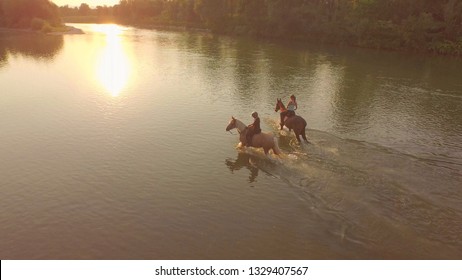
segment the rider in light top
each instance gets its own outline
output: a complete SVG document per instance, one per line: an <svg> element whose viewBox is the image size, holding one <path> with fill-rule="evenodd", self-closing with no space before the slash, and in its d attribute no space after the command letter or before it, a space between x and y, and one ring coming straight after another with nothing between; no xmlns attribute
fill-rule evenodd
<svg viewBox="0 0 462 280"><path fill-rule="evenodd" d="M290 100L287 105L287 110L281 113L281 129L285 122L286 118L291 118L289 117L295 116L295 110L296 110L298 106L296 101L296 97L294 95L290 95Z"/></svg>
<svg viewBox="0 0 462 280"><path fill-rule="evenodd" d="M296 100L296 97L293 95L291 95L290 98L290 100L287 105L287 111L288 109L287 117L290 117L295 115L295 111L298 107Z"/></svg>

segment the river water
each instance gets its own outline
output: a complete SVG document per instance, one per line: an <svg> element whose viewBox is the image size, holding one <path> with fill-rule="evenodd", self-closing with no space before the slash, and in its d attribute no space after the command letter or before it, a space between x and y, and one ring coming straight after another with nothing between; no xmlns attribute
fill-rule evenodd
<svg viewBox="0 0 462 280"><path fill-rule="evenodd" d="M462 255L462 64L458 59L324 46L311 46L215 36L211 34L130 28L116 25L74 25L86 34L43 36L28 34L0 34L0 193L0 259L461 259ZM251 111L259 111L263 130L274 134L284 155L265 157L261 150L237 148L238 134L224 132L231 116L251 124ZM299 107L297 114L307 119L309 144L298 145L292 132L278 130L278 115L274 110L277 97L286 103L290 94L296 94Z"/></svg>

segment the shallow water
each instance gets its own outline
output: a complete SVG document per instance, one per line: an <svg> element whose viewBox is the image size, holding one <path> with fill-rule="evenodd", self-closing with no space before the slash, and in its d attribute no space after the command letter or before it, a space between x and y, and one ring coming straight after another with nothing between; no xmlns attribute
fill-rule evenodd
<svg viewBox="0 0 462 280"><path fill-rule="evenodd" d="M0 122L1 136L0 259L461 259L462 248L462 64L455 59L327 47L302 46L215 36L208 34L137 29L113 25L75 25L85 31L86 35L44 36L0 34ZM284 156L266 158L260 150L237 148L238 134L224 132L231 115L247 123L251 122L250 112L259 111L263 130L275 133ZM300 106L296 113L307 119L309 144L298 145L292 132L278 130L278 114L274 112L276 98L286 99L294 93Z"/></svg>

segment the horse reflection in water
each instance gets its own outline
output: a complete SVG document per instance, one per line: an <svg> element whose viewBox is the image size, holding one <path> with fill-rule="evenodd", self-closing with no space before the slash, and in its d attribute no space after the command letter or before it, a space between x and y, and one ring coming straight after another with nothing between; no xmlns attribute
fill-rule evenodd
<svg viewBox="0 0 462 280"><path fill-rule="evenodd" d="M249 182L251 183L255 182L255 181L258 176L259 170L252 162L256 162L256 157L254 157L248 154L244 153L238 153L238 157L234 160L230 159L225 159L225 163L231 172L237 171L243 168L247 168L250 172L249 178Z"/></svg>
<svg viewBox="0 0 462 280"><path fill-rule="evenodd" d="M275 155L280 155L281 152L277 144L277 140L275 138L272 134L268 133L261 132L261 133L253 135L251 141L251 146L257 148L263 148L265 154L268 155L268 153L271 149ZM246 136L249 130L247 126L244 123L233 117L232 117L227 127L226 128L226 132L236 128L239 133L240 137L239 139L241 143L246 142Z"/></svg>
<svg viewBox="0 0 462 280"><path fill-rule="evenodd" d="M307 124L307 122L301 116L295 115L291 117L285 117L285 119L282 118L284 118L284 114L287 110L281 99L278 98L276 104L275 110L276 112L281 111L280 115L281 117L280 124L280 128L282 131L284 124L289 130L289 131L293 130L296 136L297 141L300 143L301 141L300 136L303 136L302 137L306 143L310 143L307 139L305 131Z"/></svg>

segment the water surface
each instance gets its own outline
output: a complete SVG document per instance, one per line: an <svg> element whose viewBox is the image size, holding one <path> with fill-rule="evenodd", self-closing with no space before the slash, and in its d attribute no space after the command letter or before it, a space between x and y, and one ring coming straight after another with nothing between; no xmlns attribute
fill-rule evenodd
<svg viewBox="0 0 462 280"><path fill-rule="evenodd" d="M461 259L462 245L462 63L454 59L319 46L306 46L214 36L210 34L138 29L114 25L75 25L85 31L85 35L39 36L28 34L0 34L0 153L2 160L0 167L0 259ZM274 133L285 156L266 158L261 151L237 148L238 135L224 132L231 115L247 123L251 122L250 112L259 111L263 130ZM308 121L308 137L312 144L299 146L291 132L278 130L278 115L274 111L276 97L287 101L290 94L296 94L299 105L297 113Z"/></svg>

